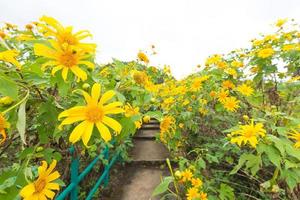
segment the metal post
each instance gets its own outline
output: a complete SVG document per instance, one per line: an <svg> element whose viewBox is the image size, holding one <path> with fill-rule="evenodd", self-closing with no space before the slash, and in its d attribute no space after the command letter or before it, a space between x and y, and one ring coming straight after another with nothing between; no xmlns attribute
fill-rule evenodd
<svg viewBox="0 0 300 200"><path fill-rule="evenodd" d="M78 180L79 164L79 159L75 152L75 149L73 145L70 150L72 155L71 170L71 182L75 184L76 185L73 189L70 194L70 199L75 200L79 199L78 198Z"/></svg>
<svg viewBox="0 0 300 200"><path fill-rule="evenodd" d="M104 187L107 187L109 180L109 169L108 169L109 163L109 148L110 147L106 146L104 157L104 158L107 162L107 164L105 166L104 170L108 170L107 176L106 174L104 181Z"/></svg>

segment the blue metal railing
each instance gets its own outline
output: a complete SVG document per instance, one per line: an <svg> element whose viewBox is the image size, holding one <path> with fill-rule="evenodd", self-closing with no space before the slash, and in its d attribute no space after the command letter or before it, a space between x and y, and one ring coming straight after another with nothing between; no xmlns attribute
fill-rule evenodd
<svg viewBox="0 0 300 200"><path fill-rule="evenodd" d="M66 199L70 194L70 200L78 200L78 186L79 184L90 172L102 156L108 161L107 165L106 163L103 172L93 187L88 194L86 200L91 200L98 189L101 185L102 183L105 188L108 184L109 180L109 172L112 166L113 166L120 156L119 151L115 152L110 161L109 158L109 148L107 145L104 149L80 174L79 173L79 158L75 153L75 149L73 145L70 149L71 155L72 153L71 168L71 183L54 199L58 200L62 200Z"/></svg>

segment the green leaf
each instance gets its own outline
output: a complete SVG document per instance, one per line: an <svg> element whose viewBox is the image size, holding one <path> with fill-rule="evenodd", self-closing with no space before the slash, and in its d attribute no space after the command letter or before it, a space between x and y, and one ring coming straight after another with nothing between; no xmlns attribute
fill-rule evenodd
<svg viewBox="0 0 300 200"><path fill-rule="evenodd" d="M206 161L205 163L204 159L200 158L197 160L197 166L202 169L205 169L206 167Z"/></svg>
<svg viewBox="0 0 300 200"><path fill-rule="evenodd" d="M222 182L220 189L219 190L220 195L219 193L219 198L222 200L231 200L235 199L234 196L235 198L234 193L234 189L227 185L228 184L223 184Z"/></svg>
<svg viewBox="0 0 300 200"><path fill-rule="evenodd" d="M285 156L285 150L284 145L281 139L277 138L277 137L272 135L268 135L268 139L270 139L273 143L274 141L275 146L280 152L282 156Z"/></svg>
<svg viewBox="0 0 300 200"><path fill-rule="evenodd" d="M5 190L5 189L10 187L14 185L16 181L17 176L16 178L16 176L12 177L11 177L5 180L0 186L0 190Z"/></svg>
<svg viewBox="0 0 300 200"><path fill-rule="evenodd" d="M173 182L174 178L173 180L173 177L165 177L161 183L156 187L152 194L152 196L156 196L161 194L167 191L170 183Z"/></svg>
<svg viewBox="0 0 300 200"><path fill-rule="evenodd" d="M279 150L278 150L272 146L264 144L260 144L260 147L261 151L265 153L270 161L271 162L278 168L281 169L281 158Z"/></svg>
<svg viewBox="0 0 300 200"><path fill-rule="evenodd" d="M8 96L14 99L17 99L18 97L18 87L16 83L7 76L1 73L0 74L0 93L5 96Z"/></svg>
<svg viewBox="0 0 300 200"><path fill-rule="evenodd" d="M259 167L261 163L261 158L260 156L256 156L252 154L242 154L240 158L238 163L230 173L230 175L237 173L240 168L245 164L246 164L246 168L251 170L252 175L255 175L259 169Z"/></svg>
<svg viewBox="0 0 300 200"><path fill-rule="evenodd" d="M154 119L161 120L163 118L163 114L159 111L150 111L145 114L146 115L147 115L151 117L152 118L156 118Z"/></svg>
<svg viewBox="0 0 300 200"><path fill-rule="evenodd" d="M20 105L18 113L18 120L16 126L20 135L21 141L22 139L23 144L26 144L25 134L26 128L26 101L25 101Z"/></svg>

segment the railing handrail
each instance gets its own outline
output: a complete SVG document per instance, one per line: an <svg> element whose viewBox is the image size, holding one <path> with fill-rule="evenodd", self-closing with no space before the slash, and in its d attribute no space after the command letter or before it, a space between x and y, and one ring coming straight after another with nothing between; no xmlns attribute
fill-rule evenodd
<svg viewBox="0 0 300 200"><path fill-rule="evenodd" d="M54 199L59 200L63 200L69 195L71 195L71 199L73 200L77 200L78 198L78 189L76 188L83 179L88 175L95 165L99 160L101 156L102 156L110 162L108 162L105 166L104 171L98 179L96 183L90 191L86 199L87 200L91 200L96 192L100 185L104 182L104 186L107 186L109 178L109 171L110 169L118 159L120 154L119 155L120 151L115 152L111 160L109 161L109 148L107 144L104 150L87 166L78 176L79 168L79 157L75 155L75 150L73 145L70 149L70 151L72 155L71 168L71 183ZM113 141L112 144L114 143Z"/></svg>

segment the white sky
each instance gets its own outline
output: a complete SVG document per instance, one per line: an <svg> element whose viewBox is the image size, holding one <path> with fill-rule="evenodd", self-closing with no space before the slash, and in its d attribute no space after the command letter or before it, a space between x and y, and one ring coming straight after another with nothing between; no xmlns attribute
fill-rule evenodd
<svg viewBox="0 0 300 200"><path fill-rule="evenodd" d="M139 50L149 50L150 45L155 44L158 54L150 57L151 65L161 66L168 64L178 79L194 71L197 64L202 64L207 56L216 53L225 53L236 48L246 47L249 41L260 33L269 31L271 25L279 18L295 18L300 24L300 0L174 0L0 0L0 22L9 22L20 25L24 25L32 21L36 21L41 15L47 15L55 17L65 25L73 25L75 30L88 29L94 34L93 41L98 44L98 59L100 63L107 63L112 57L124 60L134 60Z"/></svg>

